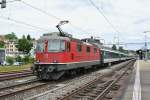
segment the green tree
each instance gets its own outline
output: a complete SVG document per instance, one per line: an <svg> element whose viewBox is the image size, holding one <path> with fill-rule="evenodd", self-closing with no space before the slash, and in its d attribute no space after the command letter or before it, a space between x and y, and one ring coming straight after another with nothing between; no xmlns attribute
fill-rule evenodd
<svg viewBox="0 0 150 100"><path fill-rule="evenodd" d="M29 63L30 59L29 56L25 56L23 59L23 61L25 64Z"/></svg>
<svg viewBox="0 0 150 100"><path fill-rule="evenodd" d="M5 44L3 41L0 41L0 48L4 48Z"/></svg>
<svg viewBox="0 0 150 100"><path fill-rule="evenodd" d="M115 44L113 44L112 49L113 50L117 50L117 48Z"/></svg>
<svg viewBox="0 0 150 100"><path fill-rule="evenodd" d="M12 57L6 57L6 62L10 64L11 66L14 62L14 58Z"/></svg>
<svg viewBox="0 0 150 100"><path fill-rule="evenodd" d="M35 61L36 60L32 57L29 58L29 63L34 63Z"/></svg>
<svg viewBox="0 0 150 100"><path fill-rule="evenodd" d="M122 52L124 52L124 50L122 46L121 47L120 45L118 50Z"/></svg>
<svg viewBox="0 0 150 100"><path fill-rule="evenodd" d="M32 40L30 35L28 33L27 38L27 40L31 41Z"/></svg>
<svg viewBox="0 0 150 100"><path fill-rule="evenodd" d="M32 41L31 41L27 39L25 39L27 38L23 35L21 39L18 40L18 44L15 46L17 47L19 51L21 51L25 54L29 54L30 50L32 49L33 45Z"/></svg>
<svg viewBox="0 0 150 100"><path fill-rule="evenodd" d="M21 56L18 56L14 59L18 62L22 62L22 60Z"/></svg>
<svg viewBox="0 0 150 100"><path fill-rule="evenodd" d="M17 37L13 31L12 33L8 34L5 35L5 38L9 40L16 40L17 38Z"/></svg>

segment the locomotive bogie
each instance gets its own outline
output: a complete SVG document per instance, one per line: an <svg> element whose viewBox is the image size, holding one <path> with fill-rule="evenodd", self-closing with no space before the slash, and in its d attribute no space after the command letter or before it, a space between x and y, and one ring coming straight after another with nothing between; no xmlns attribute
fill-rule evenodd
<svg viewBox="0 0 150 100"><path fill-rule="evenodd" d="M59 64L61 63L57 64L35 64L34 68L37 75L38 74L43 74L43 76L37 76L41 79L45 79L45 75L46 77L45 73L49 74L47 75L47 79L54 79L53 77L55 76L51 76L52 74L61 72L66 71L80 69L82 68L85 69L91 68L93 65L98 65L100 64L100 60L95 60L93 61L89 61L79 62L69 63L63 64L65 63Z"/></svg>

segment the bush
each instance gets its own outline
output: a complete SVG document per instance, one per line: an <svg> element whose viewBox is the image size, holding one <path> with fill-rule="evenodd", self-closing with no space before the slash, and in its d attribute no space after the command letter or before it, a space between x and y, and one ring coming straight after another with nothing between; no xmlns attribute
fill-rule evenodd
<svg viewBox="0 0 150 100"><path fill-rule="evenodd" d="M23 61L25 64L29 63L29 56L25 56L23 59Z"/></svg>
<svg viewBox="0 0 150 100"><path fill-rule="evenodd" d="M22 56L18 56L15 58L16 62L22 62L24 60L20 57Z"/></svg>
<svg viewBox="0 0 150 100"><path fill-rule="evenodd" d="M6 62L10 64L11 65L13 65L14 61L14 58L12 57L6 57Z"/></svg>
<svg viewBox="0 0 150 100"><path fill-rule="evenodd" d="M29 58L29 63L34 63L35 59L32 57Z"/></svg>

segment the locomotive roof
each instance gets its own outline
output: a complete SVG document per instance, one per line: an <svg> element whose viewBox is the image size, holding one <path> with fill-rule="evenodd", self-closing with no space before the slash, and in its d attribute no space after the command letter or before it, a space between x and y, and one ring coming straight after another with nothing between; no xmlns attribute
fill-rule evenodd
<svg viewBox="0 0 150 100"><path fill-rule="evenodd" d="M79 39L74 38L73 39L71 35L71 38L68 33L68 36L61 36L60 37L59 32L52 32L50 33L44 34L44 35L40 37L41 38L37 40L40 41L44 40L48 39L46 40L51 39L56 39L61 40L72 41L76 42L90 46L92 46L99 47L93 43L87 42L84 41ZM66 33L65 32L65 34L66 34Z"/></svg>
<svg viewBox="0 0 150 100"><path fill-rule="evenodd" d="M111 52L120 54L127 55L128 55L128 54L118 51L114 50L106 49L107 48L103 48L100 50Z"/></svg>
<svg viewBox="0 0 150 100"><path fill-rule="evenodd" d="M44 36L40 37L40 39L39 40L52 39L67 40L68 41L73 41L83 44L81 43L88 45L92 45L92 44L85 42L82 41L78 39L74 38L67 37L57 36L53 35L55 36Z"/></svg>
<svg viewBox="0 0 150 100"><path fill-rule="evenodd" d="M41 36L39 40L52 39L67 40L70 41L70 38L66 37L58 36Z"/></svg>

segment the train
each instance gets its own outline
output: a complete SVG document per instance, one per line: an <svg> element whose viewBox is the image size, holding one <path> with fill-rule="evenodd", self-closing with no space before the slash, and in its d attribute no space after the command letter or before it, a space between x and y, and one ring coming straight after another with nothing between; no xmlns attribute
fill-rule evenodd
<svg viewBox="0 0 150 100"><path fill-rule="evenodd" d="M42 36L37 40L36 55L36 61L32 69L34 74L40 79L43 80L57 80L61 78L64 74L68 73L73 74L79 72L83 72L88 69L97 67L101 67L101 65L106 64L111 64L111 63L123 61L131 59L127 54L117 51L112 50L102 46L99 40L92 37L91 38L79 39L74 38L69 34L62 32L58 27L59 31L60 32L53 32L49 34L45 34Z"/></svg>

